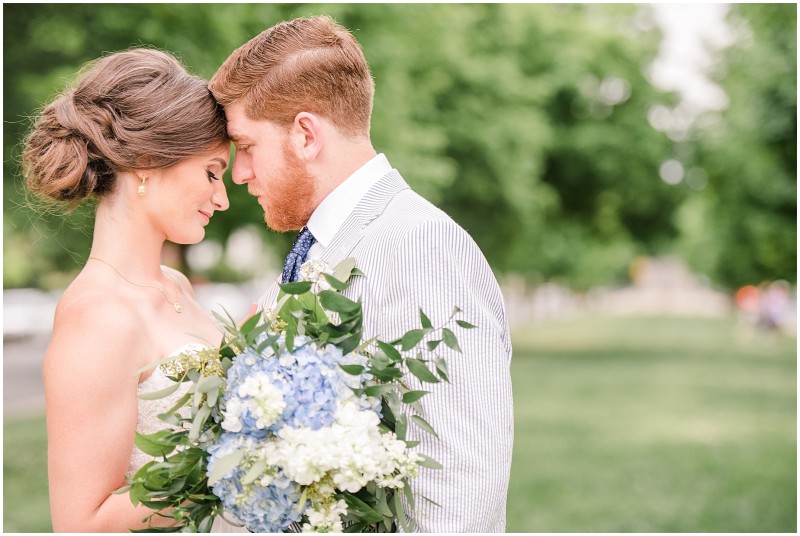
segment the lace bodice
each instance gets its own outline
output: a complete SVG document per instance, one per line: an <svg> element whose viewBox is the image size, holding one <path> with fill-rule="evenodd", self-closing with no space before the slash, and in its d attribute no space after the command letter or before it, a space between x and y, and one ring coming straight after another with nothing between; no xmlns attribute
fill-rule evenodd
<svg viewBox="0 0 800 536"><path fill-rule="evenodd" d="M148 400L138 399L137 432L144 434L149 434L168 427L168 424L158 418L158 415L164 413L174 406L190 385L186 383L173 393L166 397L154 400ZM175 383L165 375L160 366L155 368L150 376L140 383L137 389L137 396L143 393L155 392L166 388ZM125 477L130 478L146 463L154 459L134 446ZM175 357L183 353L198 351L208 347L204 344L198 343L189 343L168 356Z"/></svg>

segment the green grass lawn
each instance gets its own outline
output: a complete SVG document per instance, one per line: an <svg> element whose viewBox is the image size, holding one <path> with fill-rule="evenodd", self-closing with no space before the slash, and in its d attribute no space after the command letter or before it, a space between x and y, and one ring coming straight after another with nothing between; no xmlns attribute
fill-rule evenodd
<svg viewBox="0 0 800 536"><path fill-rule="evenodd" d="M513 331L514 355L512 367L514 387L516 435L508 511L508 532L796 532L796 340L785 338L769 338L763 334L747 342L739 342L733 320L655 318L595 319L541 324Z"/></svg>
<svg viewBox="0 0 800 536"><path fill-rule="evenodd" d="M4 422L3 445L3 532L52 532L52 527L50 522L47 481L47 452L45 422L44 417Z"/></svg>
<svg viewBox="0 0 800 536"><path fill-rule="evenodd" d="M515 451L508 505L508 532L796 532L796 340L759 336L748 342L737 342L735 323L725 319L651 318L593 319L536 324L513 332L514 353L513 372L516 421ZM5 422L4 428L4 532L46 532L51 529L48 515L44 419Z"/></svg>

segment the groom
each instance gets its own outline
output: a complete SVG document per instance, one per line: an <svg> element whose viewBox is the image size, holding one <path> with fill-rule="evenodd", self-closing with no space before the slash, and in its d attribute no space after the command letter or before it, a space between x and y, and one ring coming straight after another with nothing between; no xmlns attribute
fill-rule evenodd
<svg viewBox="0 0 800 536"><path fill-rule="evenodd" d="M421 442L419 450L443 464L443 470L424 470L410 483L414 493L437 503L417 499L416 530L424 532L504 532L513 436L512 393L510 375L511 348L503 299L492 271L471 236L444 213L414 192L384 156L373 149L369 136L374 84L360 45L349 32L326 15L283 22L263 32L232 53L211 80L208 88L225 108L229 133L237 148L232 180L247 187L263 208L267 225L277 231L300 231L284 268L283 281L296 280L298 266L306 259L321 259L333 266L351 256L366 276L355 278L344 294L363 303L365 336L391 340L418 326L420 307L437 326L447 321L455 305L463 309L463 318L479 328L457 331L462 353L443 352L449 367L450 383L420 385L412 375L407 378L412 389L431 390L422 400L426 419L439 434L439 440L424 432L408 436ZM261 306L271 307L278 291L276 284Z"/></svg>

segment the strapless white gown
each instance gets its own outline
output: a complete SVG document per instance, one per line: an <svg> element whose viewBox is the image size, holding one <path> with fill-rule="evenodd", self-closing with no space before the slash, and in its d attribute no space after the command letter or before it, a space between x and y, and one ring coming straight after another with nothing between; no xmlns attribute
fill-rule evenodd
<svg viewBox="0 0 800 536"><path fill-rule="evenodd" d="M185 391L189 384L185 384L169 396L154 400L148 400L138 399L137 432L148 435L164 428L168 425L159 419L157 415L164 413L174 406ZM148 377L140 383L137 389L137 394L154 392L168 387L174 383L164 373L160 367L156 367ZM154 459L134 446L126 474L130 478L145 464ZM246 528L230 524L223 519L218 517L214 522L211 532L216 533L234 532L245 533L249 532ZM170 357L189 352L198 351L208 347L200 343L190 343L171 353Z"/></svg>

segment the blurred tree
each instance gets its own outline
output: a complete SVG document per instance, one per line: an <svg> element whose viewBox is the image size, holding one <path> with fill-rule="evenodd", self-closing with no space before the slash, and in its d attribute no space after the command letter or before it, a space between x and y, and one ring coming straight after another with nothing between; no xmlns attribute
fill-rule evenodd
<svg viewBox="0 0 800 536"><path fill-rule="evenodd" d="M705 234L705 240L696 240L690 251L694 266L709 273L714 279L731 288L773 279L796 282L797 228L797 108L797 71L796 24L797 6L793 4L734 4L729 14L729 22L738 35L738 41L726 51L714 76L728 96L729 104L723 112L703 118L694 134L697 141L697 151L690 153L689 161L707 175L708 187L702 193L702 199L686 209L686 214L695 219L695 230Z"/></svg>
<svg viewBox="0 0 800 536"><path fill-rule="evenodd" d="M648 83L641 70L656 54L660 36L652 28L640 29L648 13L637 6L572 6L503 4L453 5L381 6L337 6L342 22L357 31L378 82L372 133L379 151L384 148L408 181L467 228L497 270L525 275L529 280L556 279L580 287L623 280L631 260L638 254L662 250L676 233L671 220L685 193L660 181L657 167L673 153L672 142L647 123L647 111L654 103L671 101ZM392 29L384 28L385 20L392 20Z"/></svg>
<svg viewBox="0 0 800 536"><path fill-rule="evenodd" d="M377 84L372 132L375 149L384 152L414 187L444 209L469 230L498 272L523 274L530 280L556 279L581 287L625 279L629 262L637 254L661 251L676 233L671 223L685 193L658 180L658 166L674 152L669 138L649 126L646 115L652 104L671 100L648 84L641 71L657 52L659 37L653 26L643 27L648 8L634 5L475 4L226 4L153 4L88 5L4 4L4 173L4 237L5 241L4 280L5 285L47 284L47 273L75 270L87 255L91 232L91 206L77 211L65 223L62 216L32 210L26 203L16 160L29 117L60 90L81 64L106 52L142 45L174 51L193 72L208 78L233 49L278 20L326 12L351 29L362 44ZM223 242L234 229L249 223L263 225L261 210L241 187L229 187L232 209L215 217L208 237ZM282 256L292 236L265 232L266 241ZM29 252L25 260L16 258L11 247L24 244Z"/></svg>

